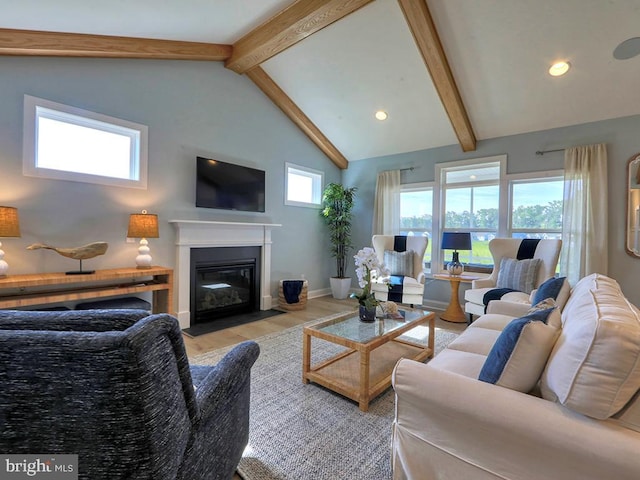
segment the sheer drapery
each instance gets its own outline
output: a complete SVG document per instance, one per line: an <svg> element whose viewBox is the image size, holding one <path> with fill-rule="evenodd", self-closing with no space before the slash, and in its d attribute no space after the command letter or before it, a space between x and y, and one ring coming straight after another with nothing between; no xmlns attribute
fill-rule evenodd
<svg viewBox="0 0 640 480"><path fill-rule="evenodd" d="M380 172L377 177L373 216L372 234L394 235L399 233L400 217L400 170L387 171Z"/></svg>
<svg viewBox="0 0 640 480"><path fill-rule="evenodd" d="M581 278L592 273L607 274L608 257L607 174L607 157L606 144L597 144L570 148L565 150L565 169L562 243L562 251L560 264L561 274L568 277L569 282L573 285Z"/></svg>

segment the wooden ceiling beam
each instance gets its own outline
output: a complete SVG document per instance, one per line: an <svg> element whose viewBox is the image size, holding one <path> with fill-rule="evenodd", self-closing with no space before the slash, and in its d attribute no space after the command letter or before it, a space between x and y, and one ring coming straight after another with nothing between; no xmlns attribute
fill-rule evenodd
<svg viewBox="0 0 640 480"><path fill-rule="evenodd" d="M162 59L183 60L214 61L224 61L230 57L233 49L230 45L194 42L97 35L8 29L0 28L0 55L75 57L114 58Z"/></svg>
<svg viewBox="0 0 640 480"><path fill-rule="evenodd" d="M256 67L245 73L272 101L277 106L324 152L339 168L344 169L348 168L348 161L329 140L291 99L271 78L261 67Z"/></svg>
<svg viewBox="0 0 640 480"><path fill-rule="evenodd" d="M472 151L476 149L476 138L443 48L434 23L425 0L398 0L407 22L434 84L452 125L463 151Z"/></svg>
<svg viewBox="0 0 640 480"><path fill-rule="evenodd" d="M255 67L314 33L352 13L373 0L299 0L294 3L234 43L232 56L226 63L226 67L240 74L245 73Z"/></svg>

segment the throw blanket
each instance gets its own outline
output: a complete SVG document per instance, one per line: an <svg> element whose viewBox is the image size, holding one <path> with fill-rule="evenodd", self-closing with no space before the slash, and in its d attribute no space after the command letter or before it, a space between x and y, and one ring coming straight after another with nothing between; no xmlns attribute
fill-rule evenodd
<svg viewBox="0 0 640 480"><path fill-rule="evenodd" d="M538 244L540 240L538 239L523 239L520 245L516 256L517 260L530 259L534 257Z"/></svg>
<svg viewBox="0 0 640 480"><path fill-rule="evenodd" d="M533 258L540 240L538 239L523 239L520 244L518 250L516 257L517 260L529 259ZM504 294L512 292L517 290L506 288L497 288L488 291L483 297L483 301L485 313L487 309L488 303L492 300L500 300Z"/></svg>
<svg viewBox="0 0 640 480"><path fill-rule="evenodd" d="M389 281L389 290L387 298L390 301L402 303L403 290L404 276L400 275L391 275ZM407 236L394 236L394 251L399 252L406 252Z"/></svg>
<svg viewBox="0 0 640 480"><path fill-rule="evenodd" d="M487 307L490 301L494 300L498 300L502 298L505 294L516 291L516 290L509 288L496 288L488 291L484 294L483 299L483 303L485 307L485 312L486 314Z"/></svg>
<svg viewBox="0 0 640 480"><path fill-rule="evenodd" d="M293 304L299 302L299 296L302 290L304 281L302 280L285 280L282 282L283 294L288 304Z"/></svg>

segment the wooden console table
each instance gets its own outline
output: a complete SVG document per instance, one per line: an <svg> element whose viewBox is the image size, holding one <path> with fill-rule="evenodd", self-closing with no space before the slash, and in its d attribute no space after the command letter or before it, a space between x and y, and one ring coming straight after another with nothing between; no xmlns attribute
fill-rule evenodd
<svg viewBox="0 0 640 480"><path fill-rule="evenodd" d="M173 269L157 266L149 269L123 268L99 270L92 274L66 275L65 273L55 273L12 275L0 279L0 309L8 309L80 300L132 294L153 291L152 313L173 313Z"/></svg>

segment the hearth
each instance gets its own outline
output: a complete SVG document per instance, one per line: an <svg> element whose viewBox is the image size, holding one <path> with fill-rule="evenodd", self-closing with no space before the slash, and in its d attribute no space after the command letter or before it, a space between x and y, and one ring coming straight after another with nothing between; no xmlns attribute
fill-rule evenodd
<svg viewBox="0 0 640 480"><path fill-rule="evenodd" d="M219 322L221 328L227 328L231 317L236 318L233 323L238 324L237 316L260 310L260 280L261 248L253 246L245 247L219 247L191 248L191 283L190 287L191 297L190 305L191 319L190 326L204 323Z"/></svg>

